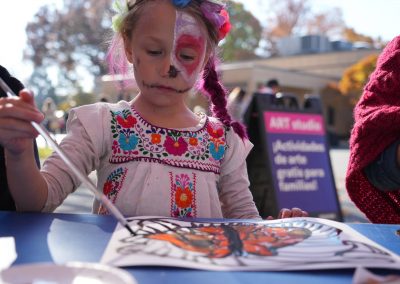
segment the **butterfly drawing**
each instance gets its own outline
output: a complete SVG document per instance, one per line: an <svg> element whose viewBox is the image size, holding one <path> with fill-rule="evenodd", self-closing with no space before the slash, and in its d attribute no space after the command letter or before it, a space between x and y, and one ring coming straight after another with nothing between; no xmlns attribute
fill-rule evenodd
<svg viewBox="0 0 400 284"><path fill-rule="evenodd" d="M290 227L273 227L262 224L241 222L233 223L209 223L205 224L197 223L192 223L190 227L183 227L164 221L159 220L145 221L148 225L137 223L140 227L139 234L135 239L140 235L143 245L148 240L154 240L169 244L184 251L194 253L198 256L214 259L224 258L229 256L244 257L251 255L260 256L272 256L277 255L277 249L297 244L308 238L312 232L306 228Z"/></svg>
<svg viewBox="0 0 400 284"><path fill-rule="evenodd" d="M328 220L313 218L299 218L281 219L269 221L233 220L210 221L199 219L184 219L165 217L154 217L142 216L127 219L134 234L129 235L124 228L118 228L114 233L102 261L117 266L143 265L172 266L201 269L221 270L225 269L250 270L293 270L314 268L316 269L338 267L346 268L378 263L382 267L393 267L399 264L400 260L386 251L356 236L349 228Z"/></svg>
<svg viewBox="0 0 400 284"><path fill-rule="evenodd" d="M194 252L200 253L210 258L222 258L230 255L243 256L250 254L262 256L271 256L277 254L277 249L282 247L296 244L309 237L311 233L309 230L300 228L273 228L260 225L227 225L223 224L219 226L212 225L204 227L186 229L180 229L163 233L155 233L145 236L145 238L163 241L167 242L181 249Z"/></svg>

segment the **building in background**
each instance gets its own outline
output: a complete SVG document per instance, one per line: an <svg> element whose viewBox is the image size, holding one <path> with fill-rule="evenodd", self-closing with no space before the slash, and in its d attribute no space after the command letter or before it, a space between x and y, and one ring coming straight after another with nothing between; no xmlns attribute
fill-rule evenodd
<svg viewBox="0 0 400 284"><path fill-rule="evenodd" d="M290 37L286 37L281 39L278 43L278 50L281 56L295 55L300 54L323 53L332 51L333 49L332 45L328 37L319 35L304 35L306 36Z"/></svg>
<svg viewBox="0 0 400 284"><path fill-rule="evenodd" d="M285 37L278 41L277 45L280 56L285 56L307 54L324 53L328 52L343 51L347 51L363 49L371 49L374 47L370 44L365 42L357 42L353 43L348 41L342 40L330 40L327 36L321 35L306 35L302 36L295 36Z"/></svg>
<svg viewBox="0 0 400 284"><path fill-rule="evenodd" d="M312 36L304 38L302 46L311 52L288 56L274 57L263 59L222 64L220 68L222 80L229 92L238 87L245 92L242 102L244 108L250 103L253 93L257 91L260 85L270 78L275 78L279 81L281 92L296 96L302 106L305 94L321 97L327 130L333 141L339 139L345 140L349 137L353 122L352 112L353 108L349 98L331 90L326 91L328 85L334 82L339 82L346 69L368 55L378 54L380 50L363 48L346 50L351 47L344 42L333 42L330 47L335 51L325 52L312 52L316 47L325 48L326 42ZM96 85L95 93L99 95L99 99L105 97L111 102L116 102L121 99L130 100L138 93L137 87L131 77L113 76L103 76ZM203 96L192 93L187 100L192 109L196 106L208 110L208 102Z"/></svg>
<svg viewBox="0 0 400 284"><path fill-rule="evenodd" d="M266 59L223 64L221 67L223 82L229 91L238 86L247 93L243 101L244 106L251 102L252 95L265 80L272 78L278 79L280 83L281 92L297 96L300 105L302 106L305 94L320 96L322 101L324 117L326 122L327 130L333 140L344 140L348 138L353 124L353 106L349 98L331 90L327 91L327 87L334 82L339 82L347 68L369 55L374 54L378 54L381 50L371 49L354 49L347 51L338 51L319 53L293 55L291 56L274 57Z"/></svg>

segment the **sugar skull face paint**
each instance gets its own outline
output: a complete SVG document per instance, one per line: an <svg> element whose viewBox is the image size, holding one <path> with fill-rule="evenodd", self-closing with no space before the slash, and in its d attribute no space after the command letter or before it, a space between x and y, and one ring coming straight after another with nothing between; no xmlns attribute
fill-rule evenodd
<svg viewBox="0 0 400 284"><path fill-rule="evenodd" d="M176 14L176 21L174 35L174 44L173 51L171 55L171 60L173 64L179 71L183 78L190 84L194 84L196 81L202 68L206 52L206 35L204 30L192 16L185 12L177 11Z"/></svg>

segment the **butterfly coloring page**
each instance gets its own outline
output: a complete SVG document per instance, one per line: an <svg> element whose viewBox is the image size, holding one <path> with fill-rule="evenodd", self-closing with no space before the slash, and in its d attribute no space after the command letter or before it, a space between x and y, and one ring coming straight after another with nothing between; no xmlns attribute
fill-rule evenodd
<svg viewBox="0 0 400 284"><path fill-rule="evenodd" d="M400 257L368 239L343 223L317 218L294 218L263 221L235 220L223 220L210 222L205 219L186 220L164 217L138 217L129 219L129 225L136 234L130 235L127 230L118 224L103 255L101 262L115 266L132 266L139 265L184 267L188 268L212 270L249 270L268 271L314 269L327 269L363 267L369 267L396 268L400 267Z"/></svg>

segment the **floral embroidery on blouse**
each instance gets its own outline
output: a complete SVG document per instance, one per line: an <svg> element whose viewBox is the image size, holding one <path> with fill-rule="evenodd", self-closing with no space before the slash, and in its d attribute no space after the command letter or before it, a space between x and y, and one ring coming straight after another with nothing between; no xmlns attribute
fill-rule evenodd
<svg viewBox="0 0 400 284"><path fill-rule="evenodd" d="M176 174L174 178L174 173L170 172L171 188L171 217L197 217L196 206L196 174L192 173L193 177L191 181L188 174Z"/></svg>
<svg viewBox="0 0 400 284"><path fill-rule="evenodd" d="M120 167L115 170L108 176L106 181L103 186L103 192L112 203L115 203L118 194L121 189L126 176L127 170L127 168L124 168ZM100 214L109 214L107 209L102 205L101 205L98 212Z"/></svg>
<svg viewBox="0 0 400 284"><path fill-rule="evenodd" d="M111 111L112 154L110 158L110 163L122 163L137 160L141 160L162 163L177 167L197 169L210 172L219 173L222 160L227 147L226 140L226 134L227 130L221 122L207 118L204 127L197 131L184 131L158 127L151 124L145 120L133 109L127 109ZM204 118L205 114L199 114Z"/></svg>

